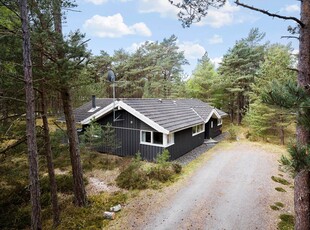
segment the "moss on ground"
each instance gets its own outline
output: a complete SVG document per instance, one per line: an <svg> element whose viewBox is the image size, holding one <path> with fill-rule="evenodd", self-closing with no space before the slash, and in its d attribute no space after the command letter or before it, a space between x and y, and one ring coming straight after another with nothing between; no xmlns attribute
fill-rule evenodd
<svg viewBox="0 0 310 230"><path fill-rule="evenodd" d="M289 214L281 214L280 216L280 220L281 220L278 224L278 229L281 230L293 230L294 228L294 216Z"/></svg>
<svg viewBox="0 0 310 230"><path fill-rule="evenodd" d="M277 211L284 207L284 204L280 202L276 202L272 205L270 205L270 208L273 210Z"/></svg>
<svg viewBox="0 0 310 230"><path fill-rule="evenodd" d="M271 179L276 182L284 185L290 185L290 182L289 182L283 178L274 176L272 176Z"/></svg>
<svg viewBox="0 0 310 230"><path fill-rule="evenodd" d="M286 192L286 190L280 187L276 187L275 190L279 192Z"/></svg>

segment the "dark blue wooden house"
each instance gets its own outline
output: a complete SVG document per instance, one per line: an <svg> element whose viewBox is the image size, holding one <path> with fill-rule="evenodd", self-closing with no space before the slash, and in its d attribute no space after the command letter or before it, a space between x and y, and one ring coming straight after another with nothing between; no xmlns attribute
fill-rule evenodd
<svg viewBox="0 0 310 230"><path fill-rule="evenodd" d="M121 143L121 147L114 150L114 154L122 156L134 156L137 152L141 153L142 158L151 161L155 159L157 154L162 152L165 149L169 149L172 161L204 143L204 139L209 139L221 134L222 122L222 117L226 116L226 113L207 104L197 99L118 99L114 101L110 98L97 98L93 97L91 101L76 109L75 112L76 121L80 123L84 127L88 125L93 120L102 125L110 123L115 130L117 138ZM103 152L109 151L103 146L97 150Z"/></svg>

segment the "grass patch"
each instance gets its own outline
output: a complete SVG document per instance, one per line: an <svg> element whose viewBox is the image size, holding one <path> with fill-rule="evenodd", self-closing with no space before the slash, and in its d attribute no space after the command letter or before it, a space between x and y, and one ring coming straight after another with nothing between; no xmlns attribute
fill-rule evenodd
<svg viewBox="0 0 310 230"><path fill-rule="evenodd" d="M282 208L285 206L282 202L275 202L274 204L279 207Z"/></svg>
<svg viewBox="0 0 310 230"><path fill-rule="evenodd" d="M275 205L270 205L270 207L271 209L277 211L281 209L277 206Z"/></svg>
<svg viewBox="0 0 310 230"><path fill-rule="evenodd" d="M117 192L112 194L108 193L102 193L98 195L92 196L89 197L89 205L86 207L76 207L69 203L62 212L61 220L62 219L60 226L58 226L58 229L104 229L108 224L110 220L103 219L103 211L109 211L110 207L119 204L124 205L128 198L126 193ZM45 228L48 229L49 223L45 221ZM117 214L116 217L117 218L119 214Z"/></svg>
<svg viewBox="0 0 310 230"><path fill-rule="evenodd" d="M280 216L280 220L281 220L278 224L278 229L281 230L293 230L294 228L294 216L289 214L281 214Z"/></svg>
<svg viewBox="0 0 310 230"><path fill-rule="evenodd" d="M284 207L284 204L280 202L275 202L274 205L270 205L270 208L273 210L277 211Z"/></svg>
<svg viewBox="0 0 310 230"><path fill-rule="evenodd" d="M274 176L272 176L271 179L276 182L284 185L290 185L290 182L289 182L283 178Z"/></svg>
<svg viewBox="0 0 310 230"><path fill-rule="evenodd" d="M280 187L276 187L275 190L279 192L286 192L286 190Z"/></svg>

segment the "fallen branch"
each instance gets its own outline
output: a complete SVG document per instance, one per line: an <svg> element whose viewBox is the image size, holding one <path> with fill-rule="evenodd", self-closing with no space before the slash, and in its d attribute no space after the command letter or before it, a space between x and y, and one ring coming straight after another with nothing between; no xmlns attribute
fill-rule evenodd
<svg viewBox="0 0 310 230"><path fill-rule="evenodd" d="M9 150L16 147L21 144L25 142L27 139L27 138L25 135L24 137L20 139L11 145L4 149L0 150L0 154L4 154L5 153Z"/></svg>

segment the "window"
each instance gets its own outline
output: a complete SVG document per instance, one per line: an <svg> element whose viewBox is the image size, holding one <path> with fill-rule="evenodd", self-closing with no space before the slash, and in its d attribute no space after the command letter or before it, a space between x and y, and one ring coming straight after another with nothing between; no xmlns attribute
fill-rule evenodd
<svg viewBox="0 0 310 230"><path fill-rule="evenodd" d="M192 128L192 134L193 136L198 134L204 132L204 125L202 124L195 126Z"/></svg>
<svg viewBox="0 0 310 230"><path fill-rule="evenodd" d="M153 132L153 143L156 144L162 145L163 143L163 134L158 132Z"/></svg>
<svg viewBox="0 0 310 230"><path fill-rule="evenodd" d="M168 134L164 134L159 132L151 131L141 131L141 135L140 139L141 144L145 144L149 145L160 146L166 147L174 144L174 133Z"/></svg>
<svg viewBox="0 0 310 230"><path fill-rule="evenodd" d="M142 142L149 143L153 143L151 141L151 133L153 132L143 131L142 130L141 141Z"/></svg>
<svg viewBox="0 0 310 230"><path fill-rule="evenodd" d="M211 121L210 126L212 129L213 127L213 121Z"/></svg>
<svg viewBox="0 0 310 230"><path fill-rule="evenodd" d="M222 119L220 118L219 117L217 125L219 126L222 125Z"/></svg>

